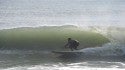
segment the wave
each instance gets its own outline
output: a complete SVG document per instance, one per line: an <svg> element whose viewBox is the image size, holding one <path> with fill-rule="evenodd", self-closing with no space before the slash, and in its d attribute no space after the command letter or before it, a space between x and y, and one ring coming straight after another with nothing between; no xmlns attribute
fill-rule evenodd
<svg viewBox="0 0 125 70"><path fill-rule="evenodd" d="M85 31L82 29L76 26L68 25L64 26L46 26L34 28L28 27L16 28L12 29L8 29L0 30L0 45L1 49L29 49L46 50L64 50L64 47L63 47L67 41L67 38L72 37L70 38L77 39L80 43L79 49L80 48L94 47L102 45L109 42L109 40L102 35L101 34L89 31Z"/></svg>
<svg viewBox="0 0 125 70"><path fill-rule="evenodd" d="M110 42L110 43L105 44L101 47L92 48L88 48L79 50L80 52L84 52L86 55L99 56L121 56L125 57L125 28L117 27L110 27L104 28L98 27L94 27L94 31L95 30L102 34L111 41Z"/></svg>

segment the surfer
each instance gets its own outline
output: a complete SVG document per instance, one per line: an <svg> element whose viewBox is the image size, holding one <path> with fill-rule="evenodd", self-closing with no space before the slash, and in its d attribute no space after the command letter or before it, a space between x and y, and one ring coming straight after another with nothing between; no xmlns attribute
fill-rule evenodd
<svg viewBox="0 0 125 70"><path fill-rule="evenodd" d="M79 42L76 40L74 40L70 38L68 38L68 41L66 45L65 44L65 48L68 46L71 50L72 52L74 48L76 50L77 50L77 46L79 46Z"/></svg>

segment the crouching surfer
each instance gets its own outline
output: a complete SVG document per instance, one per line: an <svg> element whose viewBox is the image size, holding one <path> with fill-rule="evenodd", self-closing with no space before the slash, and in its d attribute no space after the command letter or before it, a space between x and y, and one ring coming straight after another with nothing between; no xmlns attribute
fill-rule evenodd
<svg viewBox="0 0 125 70"><path fill-rule="evenodd" d="M68 41L66 45L65 44L65 48L68 46L71 50L72 52L75 48L76 51L78 46L79 46L79 42L76 40L70 39L72 38L68 38Z"/></svg>

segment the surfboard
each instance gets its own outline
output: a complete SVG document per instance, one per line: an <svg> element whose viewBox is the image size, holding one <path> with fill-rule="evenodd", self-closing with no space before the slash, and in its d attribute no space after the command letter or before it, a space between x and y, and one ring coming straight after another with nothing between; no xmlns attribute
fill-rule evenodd
<svg viewBox="0 0 125 70"><path fill-rule="evenodd" d="M84 54L84 52L74 51L52 51L52 53L65 55L73 55L80 54Z"/></svg>
<svg viewBox="0 0 125 70"><path fill-rule="evenodd" d="M53 52L56 56L57 57L61 58L62 60L62 58L65 59L73 59L78 58L84 55L84 52L76 51L52 51L52 54Z"/></svg>

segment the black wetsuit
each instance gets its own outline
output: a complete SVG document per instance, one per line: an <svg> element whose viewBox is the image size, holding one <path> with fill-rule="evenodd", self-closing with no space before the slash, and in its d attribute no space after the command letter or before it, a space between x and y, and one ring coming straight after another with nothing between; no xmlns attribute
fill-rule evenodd
<svg viewBox="0 0 125 70"><path fill-rule="evenodd" d="M73 51L73 49L77 50L77 45L78 47L77 42L79 41L73 40L69 40L67 44L65 45L70 47L69 48Z"/></svg>

